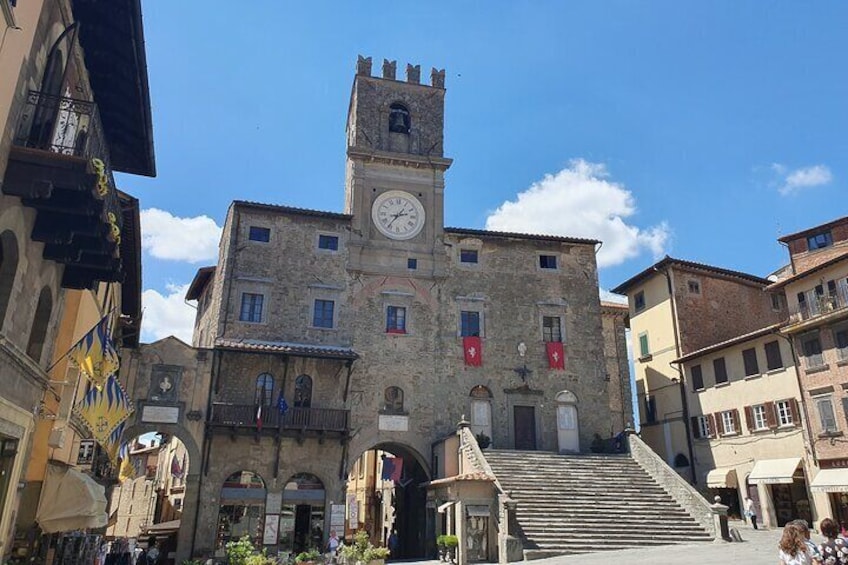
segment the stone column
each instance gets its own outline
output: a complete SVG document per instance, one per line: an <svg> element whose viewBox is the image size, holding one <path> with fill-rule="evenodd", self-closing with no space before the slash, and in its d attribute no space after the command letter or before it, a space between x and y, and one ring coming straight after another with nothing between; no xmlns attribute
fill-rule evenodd
<svg viewBox="0 0 848 565"><path fill-rule="evenodd" d="M199 502L199 483L200 473L187 475L184 486L185 488L183 499L183 506L180 518L180 527L177 539L177 546L175 562L178 563L191 558L192 545L196 527L195 519Z"/></svg>
<svg viewBox="0 0 848 565"><path fill-rule="evenodd" d="M712 511L716 534L716 539L722 539L725 541L731 541L728 523L728 506L721 503L721 498L717 494L714 499L715 503L710 506Z"/></svg>

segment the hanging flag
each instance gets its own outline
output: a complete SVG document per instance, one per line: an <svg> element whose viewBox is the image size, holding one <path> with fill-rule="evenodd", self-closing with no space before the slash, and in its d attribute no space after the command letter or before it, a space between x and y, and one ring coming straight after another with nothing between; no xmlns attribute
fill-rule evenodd
<svg viewBox="0 0 848 565"><path fill-rule="evenodd" d="M121 461L119 472L119 481L122 483L128 480L136 479L136 470L131 459L129 451L129 443L124 443L120 449L119 454Z"/></svg>
<svg viewBox="0 0 848 565"><path fill-rule="evenodd" d="M109 336L109 316L108 314L74 346L68 354L69 359L74 366L94 384L97 389L102 389L109 377L119 370L119 360L117 352Z"/></svg>
<svg viewBox="0 0 848 565"><path fill-rule="evenodd" d="M97 441L103 450L107 455L111 464L114 466L118 466L119 448L122 444L123 432L125 428L125 422L118 425L104 442Z"/></svg>
<svg viewBox="0 0 848 565"><path fill-rule="evenodd" d="M182 470L182 474L181 479L184 478L187 472L187 454L184 450L183 455L181 468Z"/></svg>
<svg viewBox="0 0 848 565"><path fill-rule="evenodd" d="M561 342L546 342L546 350L549 364L549 368L553 369L564 370L565 368L565 357L563 343Z"/></svg>
<svg viewBox="0 0 848 565"><path fill-rule="evenodd" d="M384 457L382 461L382 468L381 479L386 481L390 480L394 470L395 457Z"/></svg>
<svg viewBox="0 0 848 565"><path fill-rule="evenodd" d="M263 430L262 429L262 404L259 404L257 408L256 417L256 424L259 431Z"/></svg>
<svg viewBox="0 0 848 565"><path fill-rule="evenodd" d="M480 336L465 336L463 339L463 344L465 364L469 366L482 366L482 344Z"/></svg>
<svg viewBox="0 0 848 565"><path fill-rule="evenodd" d="M119 444L109 440L113 432L130 416L133 411L132 405L116 377L112 375L106 381L102 391L93 386L75 408L75 411L89 428L94 438L103 446L111 445L116 456Z"/></svg>
<svg viewBox="0 0 848 565"><path fill-rule="evenodd" d="M277 405L280 415L285 415L288 409L288 405L284 397L282 389L280 390Z"/></svg>
<svg viewBox="0 0 848 565"><path fill-rule="evenodd" d="M403 468L403 458L394 457L394 463L390 479L391 480L396 483L400 482L402 474Z"/></svg>
<svg viewBox="0 0 848 565"><path fill-rule="evenodd" d="M175 453L172 458L170 471L172 476L179 479L183 478L183 468L181 467L176 455Z"/></svg>

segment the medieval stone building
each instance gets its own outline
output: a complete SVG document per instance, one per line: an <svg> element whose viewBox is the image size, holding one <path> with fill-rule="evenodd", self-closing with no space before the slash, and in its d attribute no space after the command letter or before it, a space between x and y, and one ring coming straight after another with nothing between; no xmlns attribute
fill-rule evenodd
<svg viewBox="0 0 848 565"><path fill-rule="evenodd" d="M331 528L340 530L371 515L361 508L345 506L345 481L361 454L375 448L394 455L401 485L393 499L402 557L423 556L432 546L436 508L428 507L425 486L440 470L435 442L456 433L456 424L466 416L476 433L489 437L493 448L561 452L588 451L594 440L613 436L631 423L630 388L624 337L627 308L599 302L595 240L497 232L443 226L445 175L452 161L443 154L444 71L432 70L430 85L419 84L419 67L408 66L406 82L395 79L395 63L384 62L382 78L371 76L371 60L360 58L353 86L348 119L345 209L340 213L309 210L235 200L227 214L217 266L200 268L186 296L198 305L193 347L212 352L196 524L191 550L195 555L219 550L227 540L247 535L271 550L295 551L321 543ZM141 364L135 370L161 376L180 367ZM187 498L184 516L193 511Z"/></svg>

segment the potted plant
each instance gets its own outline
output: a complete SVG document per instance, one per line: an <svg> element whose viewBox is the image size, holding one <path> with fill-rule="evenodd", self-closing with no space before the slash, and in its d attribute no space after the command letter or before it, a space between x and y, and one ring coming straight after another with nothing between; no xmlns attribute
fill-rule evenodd
<svg viewBox="0 0 848 565"><path fill-rule="evenodd" d="M446 551L447 559L449 563L456 563L456 549L459 543L456 535L445 535L444 540Z"/></svg>
<svg viewBox="0 0 848 565"><path fill-rule="evenodd" d="M356 533L352 544L344 546L339 550L349 565L382 565L390 553L389 549L384 547L376 547L370 543L369 536L367 532L363 530Z"/></svg>
<svg viewBox="0 0 848 565"><path fill-rule="evenodd" d="M248 535L237 540L226 542L225 548L227 559L229 565L246 565L247 559L256 551Z"/></svg>
<svg viewBox="0 0 848 565"><path fill-rule="evenodd" d="M436 537L436 545L437 545L439 561L444 562L446 558L446 552L445 535L441 534Z"/></svg>
<svg viewBox="0 0 848 565"><path fill-rule="evenodd" d="M483 432L479 432L475 437L480 448L480 449L484 449L488 448L491 444L491 438Z"/></svg>
<svg viewBox="0 0 848 565"><path fill-rule="evenodd" d="M320 552L315 548L310 548L298 554L295 558L295 563L302 565L312 565L318 560L320 556Z"/></svg>

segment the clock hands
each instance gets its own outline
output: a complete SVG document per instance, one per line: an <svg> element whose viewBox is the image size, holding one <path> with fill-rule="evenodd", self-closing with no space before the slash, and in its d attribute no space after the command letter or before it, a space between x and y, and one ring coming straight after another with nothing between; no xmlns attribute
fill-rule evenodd
<svg viewBox="0 0 848 565"><path fill-rule="evenodd" d="M391 220L389 222L386 227L389 228L393 223L395 221L400 218L400 217L409 215L408 211L404 210L401 210L401 211L397 213L392 215L393 216Z"/></svg>

